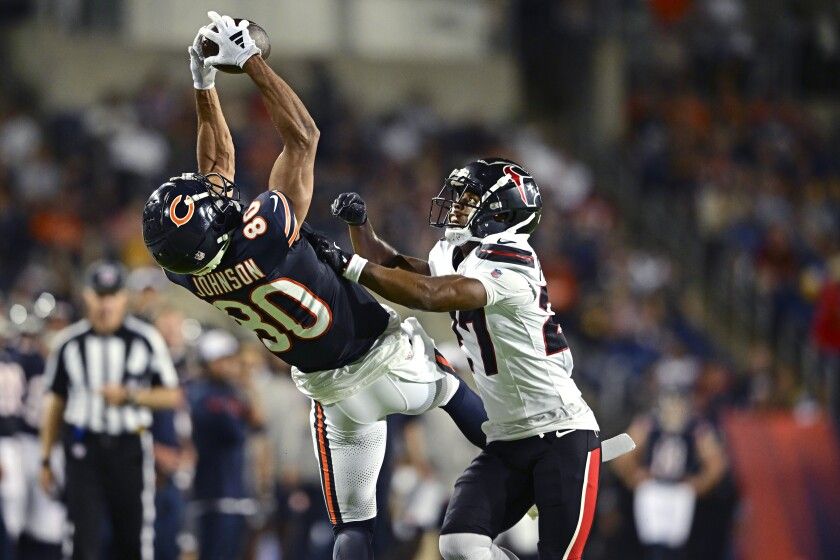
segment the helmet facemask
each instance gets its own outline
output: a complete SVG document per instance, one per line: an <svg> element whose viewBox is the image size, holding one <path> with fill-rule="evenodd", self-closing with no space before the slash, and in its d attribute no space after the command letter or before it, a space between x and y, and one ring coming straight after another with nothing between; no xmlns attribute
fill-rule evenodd
<svg viewBox="0 0 840 560"><path fill-rule="evenodd" d="M242 209L240 189L237 185L219 173L213 172L206 175L192 174L193 178L204 184L217 212L215 221L223 232L228 233L237 227L241 221L241 213ZM216 183L211 178L216 179Z"/></svg>
<svg viewBox="0 0 840 560"><path fill-rule="evenodd" d="M502 209L502 203L494 192L482 193L481 187L466 177L449 176L438 196L433 198L430 213L430 225L445 228L444 238L456 246L460 246L470 241L481 242L484 237L507 230L512 226L509 224L510 212ZM452 216L457 207L471 209L467 220L463 223L452 221ZM477 200L473 203L464 199L466 194L473 194Z"/></svg>
<svg viewBox="0 0 840 560"><path fill-rule="evenodd" d="M217 212L214 221L216 231L223 232L217 239L219 250L205 266L193 273L198 276L206 274L215 269L221 261L230 243L230 232L242 222L241 191L237 185L219 173L213 172L205 175L193 174L194 178L205 184L208 193ZM216 179L215 183L212 179Z"/></svg>
<svg viewBox="0 0 840 560"><path fill-rule="evenodd" d="M438 196L432 199L429 219L432 226L445 228L444 237L458 247L470 241L480 241L472 232L471 225L478 214L482 204L480 187L464 177L450 176L445 182ZM452 222L452 217L456 209L471 209L465 223ZM464 200L466 194L472 194L478 199L475 203Z"/></svg>

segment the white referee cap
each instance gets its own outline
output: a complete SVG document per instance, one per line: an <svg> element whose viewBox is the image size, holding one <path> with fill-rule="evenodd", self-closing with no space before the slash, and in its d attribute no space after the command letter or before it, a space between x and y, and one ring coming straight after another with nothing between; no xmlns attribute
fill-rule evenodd
<svg viewBox="0 0 840 560"><path fill-rule="evenodd" d="M219 359L229 357L235 355L239 349L239 343L237 339L227 331L219 329L209 330L199 338L198 345L198 351L200 359L206 363Z"/></svg>

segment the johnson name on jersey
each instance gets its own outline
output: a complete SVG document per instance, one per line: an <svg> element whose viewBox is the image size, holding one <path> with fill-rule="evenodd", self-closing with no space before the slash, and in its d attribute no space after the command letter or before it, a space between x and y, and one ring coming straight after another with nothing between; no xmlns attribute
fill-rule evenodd
<svg viewBox="0 0 840 560"><path fill-rule="evenodd" d="M484 429L489 441L518 439L553 430L574 429L598 430L597 420L572 379L573 359L564 335L551 310L545 281L539 261L525 234L502 233L485 237L482 243L461 260L461 249L443 239L434 246L428 257L432 276L458 274L482 281L487 294L487 306L475 310L452 312L453 329L475 375L475 380L489 417Z"/></svg>
<svg viewBox="0 0 840 560"><path fill-rule="evenodd" d="M308 241L300 236L291 201L278 191L269 191L259 195L244 212L241 226L231 232L230 243L221 260L211 271L200 275L166 273L170 279L226 313L239 324L255 333L269 350L303 372L333 370L355 361L365 354L388 325L388 312L363 288L340 277L318 259Z"/></svg>

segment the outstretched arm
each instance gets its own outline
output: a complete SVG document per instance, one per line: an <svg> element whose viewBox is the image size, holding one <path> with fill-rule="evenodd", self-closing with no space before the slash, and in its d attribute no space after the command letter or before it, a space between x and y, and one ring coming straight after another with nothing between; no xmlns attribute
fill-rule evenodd
<svg viewBox="0 0 840 560"><path fill-rule="evenodd" d="M486 306L489 300L487 290L480 280L459 275L440 276L436 277L423 275L397 268L388 268L368 261L358 255L345 253L337 244L328 238L305 227L303 234L308 240L319 258L339 274L352 281L357 282L391 301L411 308L436 312L477 309Z"/></svg>
<svg viewBox="0 0 840 560"><path fill-rule="evenodd" d="M216 68L210 65L205 66L205 61L201 55L200 43L203 36L200 30L188 51L195 93L196 109L198 124L196 150L198 171L203 174L217 172L233 182L234 176L234 147L231 135L223 114L215 87Z"/></svg>
<svg viewBox="0 0 840 560"><path fill-rule="evenodd" d="M389 268L368 262L362 270L358 278L359 283L390 301L415 309L437 312L478 309L487 305L487 294L483 284L479 280L459 275L452 275L435 277L423 275L396 268Z"/></svg>
<svg viewBox="0 0 840 560"><path fill-rule="evenodd" d="M349 192L340 194L331 205L332 214L348 223L351 241L355 252L371 262L390 268L398 268L429 276L431 273L428 263L420 259L401 254L377 235L368 219L365 201L356 193Z"/></svg>
<svg viewBox="0 0 840 560"><path fill-rule="evenodd" d="M389 244L378 236L369 222L359 226L349 226L350 237L355 252L372 262L388 268L397 268L427 276L431 274L428 262L417 258L401 254Z"/></svg>
<svg viewBox="0 0 840 560"><path fill-rule="evenodd" d="M298 225L303 223L311 202L314 177L314 163L319 135L318 129L302 102L286 82L274 73L261 56L254 56L262 53L248 33L249 22L245 19L236 24L232 18L210 11L207 16L214 22L215 30L208 27L202 28L200 34L219 45L219 53L204 60L204 67L216 64L235 64L244 70L258 87L273 123L280 133L285 146L274 165L269 180L269 189L277 189L292 201Z"/></svg>
<svg viewBox="0 0 840 560"><path fill-rule="evenodd" d="M215 172L232 181L234 180L234 145L220 105L219 98L215 88L195 90L196 108L198 119L198 130L196 151L199 172L204 175Z"/></svg>
<svg viewBox="0 0 840 560"><path fill-rule="evenodd" d="M280 133L285 147L273 166L269 180L269 188L283 192L293 203L295 216L298 224L302 224L306 217L311 202L314 183L314 164L320 133L314 121L302 102L289 85L276 74L260 56L253 56L244 63L243 68L259 88L273 123Z"/></svg>

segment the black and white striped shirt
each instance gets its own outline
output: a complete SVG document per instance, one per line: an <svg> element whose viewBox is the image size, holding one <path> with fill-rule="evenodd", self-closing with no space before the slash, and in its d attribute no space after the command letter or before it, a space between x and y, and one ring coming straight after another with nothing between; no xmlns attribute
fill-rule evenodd
<svg viewBox="0 0 840 560"><path fill-rule="evenodd" d="M86 319L69 326L57 335L57 342L47 361L45 374L49 390L65 399L64 419L66 423L95 432L114 435L137 432L150 426L152 422L152 413L148 408L134 405L110 406L100 394L101 387L111 384L121 384L130 389L140 389L155 386L178 387L178 378L164 340L154 327L129 315L117 331L105 335L97 334Z"/></svg>

